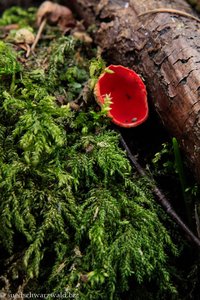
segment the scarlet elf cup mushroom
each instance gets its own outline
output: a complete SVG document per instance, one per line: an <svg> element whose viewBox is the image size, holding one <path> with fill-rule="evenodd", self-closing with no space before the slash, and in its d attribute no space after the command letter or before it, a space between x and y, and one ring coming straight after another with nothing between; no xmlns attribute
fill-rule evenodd
<svg viewBox="0 0 200 300"><path fill-rule="evenodd" d="M132 70L122 66L118 65L110 65L107 69L99 78L95 86L94 92L97 103L101 106L104 104L106 96L110 96L111 100L110 109L107 115L111 118L113 122L119 126L129 128L138 126L146 120L148 116L148 110L147 95L146 88L141 78Z"/></svg>

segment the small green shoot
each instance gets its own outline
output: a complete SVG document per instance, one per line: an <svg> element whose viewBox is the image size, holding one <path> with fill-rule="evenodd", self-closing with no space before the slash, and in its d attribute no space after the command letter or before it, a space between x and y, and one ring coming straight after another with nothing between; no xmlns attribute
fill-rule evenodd
<svg viewBox="0 0 200 300"><path fill-rule="evenodd" d="M105 70L103 70L107 73L112 74L114 73L114 71L109 69L110 68L105 68Z"/></svg>
<svg viewBox="0 0 200 300"><path fill-rule="evenodd" d="M184 172L183 162L182 160L180 151L178 143L176 138L174 136L172 139L174 153L175 161L175 167L179 176L180 181L182 190L182 193L185 200L187 197L185 192L186 188L186 180Z"/></svg>
<svg viewBox="0 0 200 300"><path fill-rule="evenodd" d="M101 110L102 115L107 115L107 113L111 110L112 98L110 92L109 94L105 94L104 100L104 104L102 105Z"/></svg>
<svg viewBox="0 0 200 300"><path fill-rule="evenodd" d="M186 185L186 180L183 163L181 155L180 150L177 139L174 137L173 136L172 141L173 146L175 161L175 168L178 174L180 182L182 193L183 199L184 199L186 215L187 215L187 218L191 225L192 221L190 215L191 215L189 201L188 196L186 193L187 183Z"/></svg>
<svg viewBox="0 0 200 300"><path fill-rule="evenodd" d="M104 98L104 102L101 107L101 110L97 112L92 110L91 113L92 116L95 124L98 125L98 123L102 123L101 122L102 117L107 117L108 113L111 109L112 99L111 94L105 94Z"/></svg>
<svg viewBox="0 0 200 300"><path fill-rule="evenodd" d="M99 59L94 59L92 60L89 68L90 82L90 86L91 90L93 90L96 83L98 79L101 74L105 69L105 63L102 58L97 58Z"/></svg>

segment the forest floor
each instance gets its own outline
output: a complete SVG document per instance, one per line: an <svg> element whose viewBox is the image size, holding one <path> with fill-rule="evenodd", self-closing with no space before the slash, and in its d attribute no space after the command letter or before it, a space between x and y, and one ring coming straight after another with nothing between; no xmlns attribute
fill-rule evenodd
<svg viewBox="0 0 200 300"><path fill-rule="evenodd" d="M0 20L0 81L0 191L1 195L0 214L0 287L1 299L25 299L27 294L34 299L46 294L46 299L53 299L61 293L61 298L90 299L200 299L200 267L198 250L162 209L152 193L148 178L140 176L130 162L120 142L121 133L131 151L146 172L147 176L162 190L177 213L194 232L198 231L198 213L196 213L196 204L199 193L198 187L171 136L167 132L151 106L148 121L133 129L117 128L107 117L108 106L99 107L93 94L93 88L100 75L111 62L104 61L101 55L101 50L92 41L93 27L86 29L79 20L74 27L64 27L45 23L36 46L31 50L38 31L36 24L36 8L25 9L18 7L12 7L4 12Z"/></svg>

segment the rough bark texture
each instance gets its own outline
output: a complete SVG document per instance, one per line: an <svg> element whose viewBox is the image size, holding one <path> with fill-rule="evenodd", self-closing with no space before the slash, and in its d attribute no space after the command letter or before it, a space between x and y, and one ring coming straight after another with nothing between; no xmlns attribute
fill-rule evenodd
<svg viewBox="0 0 200 300"><path fill-rule="evenodd" d="M74 5L76 12L90 24L97 24L97 31L95 35L95 40L102 48L106 55L112 63L121 64L132 68L142 75L145 80L148 90L149 98L153 103L165 126L170 132L174 136L178 139L185 153L197 179L200 183L200 50L200 23L189 17L184 17L175 13L151 13L138 17L143 12L157 8L173 8L193 14L189 6L185 1L181 0L169 1L171 0L125 0L104 0L100 1L94 0L75 0L71 1L64 1Z"/></svg>

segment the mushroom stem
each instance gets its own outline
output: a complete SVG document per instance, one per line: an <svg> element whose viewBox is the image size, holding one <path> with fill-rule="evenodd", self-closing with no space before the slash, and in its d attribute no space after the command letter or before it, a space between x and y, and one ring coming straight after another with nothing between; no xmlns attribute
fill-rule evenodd
<svg viewBox="0 0 200 300"><path fill-rule="evenodd" d="M129 148L121 134L120 133L120 138L122 146L124 147L131 162L137 171L141 176L145 176L148 180L152 188L153 193L156 197L158 202L160 203L167 213L185 233L188 240L193 241L200 249L200 239L195 236L194 234L181 219L174 210L166 197L163 193L155 184L154 180L151 180L147 175L145 171L132 154Z"/></svg>
<svg viewBox="0 0 200 300"><path fill-rule="evenodd" d="M31 52L34 52L35 49L37 44L38 44L38 42L41 37L41 35L43 31L47 21L47 18L44 18L40 25L35 39L34 42L31 47Z"/></svg>

